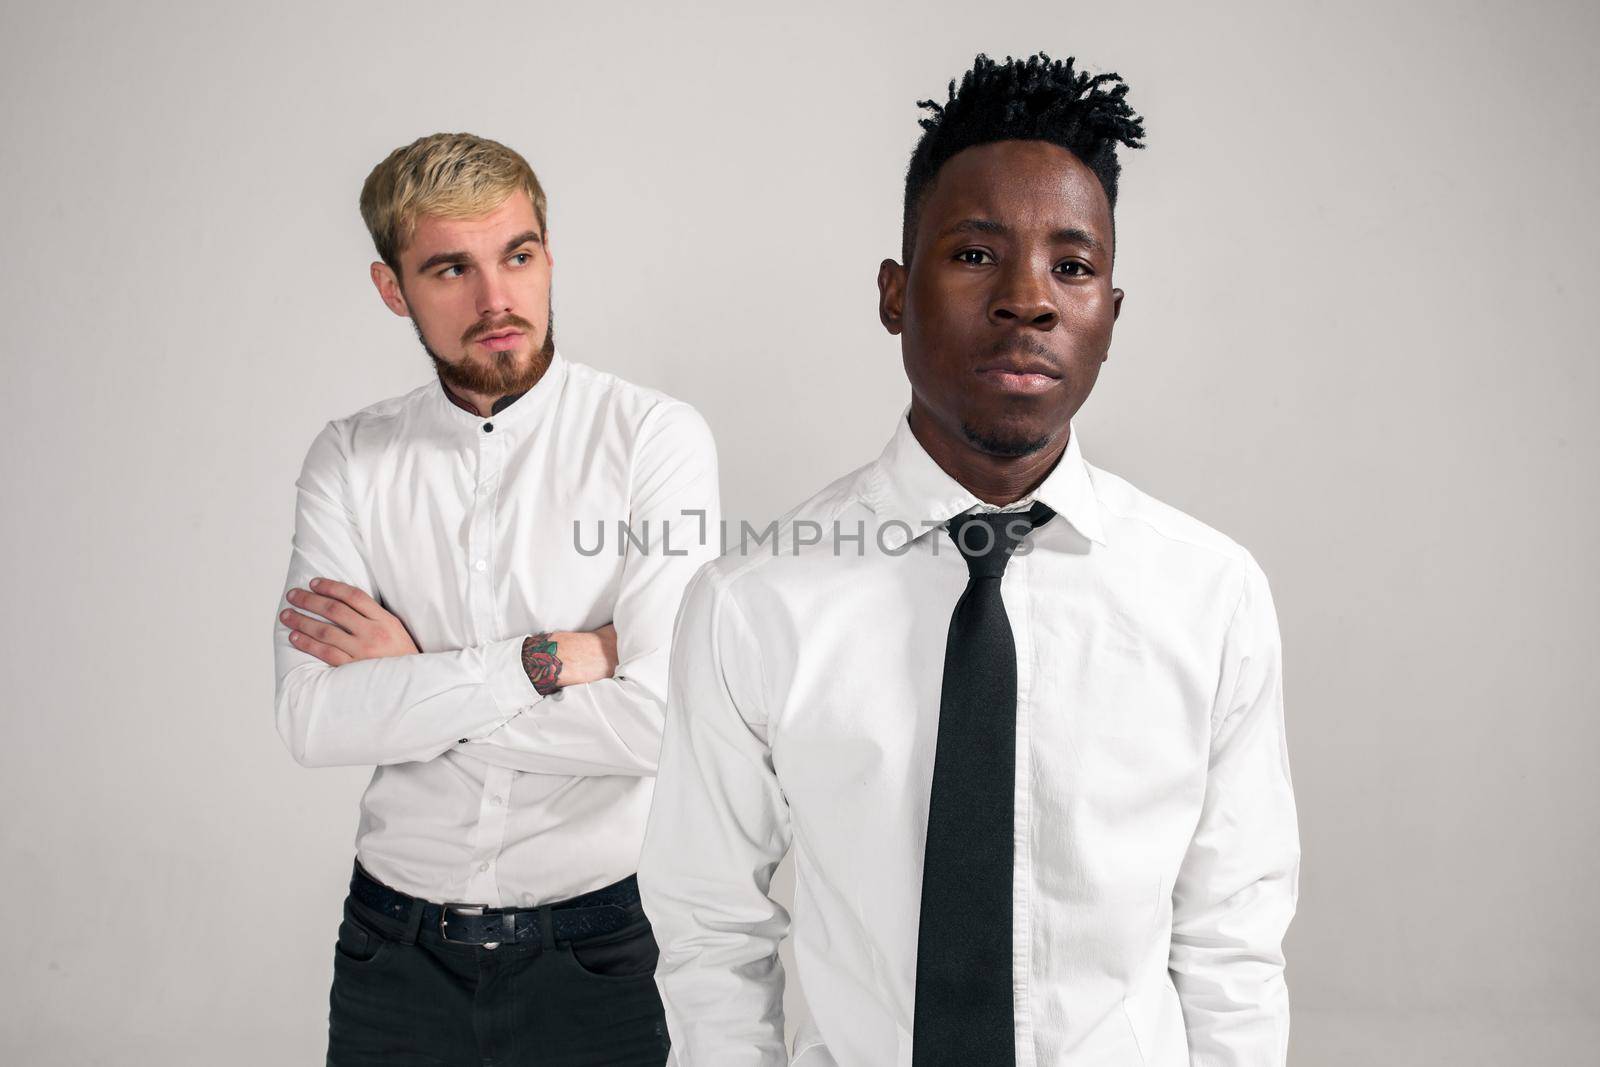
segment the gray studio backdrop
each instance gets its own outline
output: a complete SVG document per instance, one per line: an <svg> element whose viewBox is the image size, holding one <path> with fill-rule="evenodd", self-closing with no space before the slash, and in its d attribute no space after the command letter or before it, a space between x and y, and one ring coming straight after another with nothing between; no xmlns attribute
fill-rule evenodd
<svg viewBox="0 0 1600 1067"><path fill-rule="evenodd" d="M0 1060L8 1064L286 1065L320 1062L335 928L365 771L299 769L273 733L270 631L287 559L297 466L323 422L429 379L426 357L371 291L356 192L373 162L423 132L466 129L504 140L529 156L550 191L556 322L564 353L692 401L716 430L728 514L761 522L878 452L907 396L895 344L876 324L874 271L898 246L900 183L918 112L974 55L1048 51L1121 72L1149 126L1149 150L1126 155L1115 281L1128 293L1107 369L1079 422L1088 458L1245 543L1271 578L1284 632L1288 724L1304 844L1301 909L1288 941L1295 1065L1579 1064L1600 1044L1595 756L1597 389L1596 8L1586 3L1095 5L1049 2L818 7L790 17L742 5L288 4L47 5L7 1L0 16L3 412L4 729L0 743Z"/></svg>

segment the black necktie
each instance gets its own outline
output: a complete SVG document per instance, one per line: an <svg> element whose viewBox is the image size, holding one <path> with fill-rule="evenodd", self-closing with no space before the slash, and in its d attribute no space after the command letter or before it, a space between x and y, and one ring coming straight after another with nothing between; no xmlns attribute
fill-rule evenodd
<svg viewBox="0 0 1600 1067"><path fill-rule="evenodd" d="M1026 512L960 514L945 527L969 564L969 581L952 614L946 648L921 897L913 1034L913 1067L1015 1065L1012 982L1013 815L1016 738L1017 669L1015 643L1001 595L1001 578L1011 554L1029 531L1047 522L1056 513L1037 502Z"/></svg>

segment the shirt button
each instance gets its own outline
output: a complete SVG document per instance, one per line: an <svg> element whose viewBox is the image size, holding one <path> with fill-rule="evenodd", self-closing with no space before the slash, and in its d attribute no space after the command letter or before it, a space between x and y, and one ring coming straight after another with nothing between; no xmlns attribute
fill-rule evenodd
<svg viewBox="0 0 1600 1067"><path fill-rule="evenodd" d="M495 806L500 806L503 802L503 797L496 795L491 798L491 803Z"/></svg>
<svg viewBox="0 0 1600 1067"><path fill-rule="evenodd" d="M483 433L491 433L494 427L492 422L485 422L482 426Z"/></svg>
<svg viewBox="0 0 1600 1067"><path fill-rule="evenodd" d="M486 571L486 560L479 559L474 564L474 570L480 573Z"/></svg>
<svg viewBox="0 0 1600 1067"><path fill-rule="evenodd" d="M490 865L488 862L484 862L479 865L478 869L480 873L487 872L489 869Z"/></svg>

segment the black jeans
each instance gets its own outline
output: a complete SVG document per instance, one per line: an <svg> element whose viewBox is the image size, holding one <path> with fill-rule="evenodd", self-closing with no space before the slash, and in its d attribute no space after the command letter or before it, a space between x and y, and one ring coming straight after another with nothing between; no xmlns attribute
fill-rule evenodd
<svg viewBox="0 0 1600 1067"><path fill-rule="evenodd" d="M502 944L495 948L446 942L435 929L420 928L410 938L406 924L379 914L347 896L335 950L334 976L330 998L328 1067L439 1067L661 1067L669 1047L663 1008L653 979L658 950L647 918L637 906L635 920L619 931L572 942Z"/></svg>

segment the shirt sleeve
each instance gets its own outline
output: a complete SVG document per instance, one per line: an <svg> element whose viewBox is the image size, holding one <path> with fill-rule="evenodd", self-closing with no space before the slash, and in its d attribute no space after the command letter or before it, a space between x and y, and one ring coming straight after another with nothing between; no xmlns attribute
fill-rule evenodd
<svg viewBox="0 0 1600 1067"><path fill-rule="evenodd" d="M542 698L521 667L521 637L458 650L369 659L332 667L289 642L290 629L275 615L274 636L276 679L275 715L278 732L296 760L306 766L369 765L429 760L465 738L482 737ZM329 423L310 446L298 480L294 538L284 593L320 575L358 586L382 602L364 552L358 523L348 504L347 445L339 423Z"/></svg>
<svg viewBox="0 0 1600 1067"><path fill-rule="evenodd" d="M711 565L698 573L685 598L677 625L661 764L639 869L641 897L661 949L655 978L663 999L675 1064L699 1067L781 1066L787 1064L782 1003L784 974L777 947L789 928L789 915L769 894L771 879L791 840L789 812L776 775L761 705L760 650L743 615Z"/></svg>
<svg viewBox="0 0 1600 1067"><path fill-rule="evenodd" d="M1225 641L1206 788L1201 815L1175 884L1169 968L1181 1002L1188 1037L1191 1067L1283 1067L1287 1058L1289 1009L1281 944L1296 906L1300 850L1287 753L1282 695L1280 631L1267 580L1256 561L1246 553L1243 587Z"/></svg>
<svg viewBox="0 0 1600 1067"><path fill-rule="evenodd" d="M617 633L618 664L613 677L564 687L539 703L532 703L484 736L457 747L458 753L514 770L571 775L655 775L661 741L674 619L686 587L697 569L718 554L720 522L720 501L715 443L706 421L688 404L672 400L653 408L636 444L631 475L628 526L638 543L629 538L612 620Z"/></svg>

